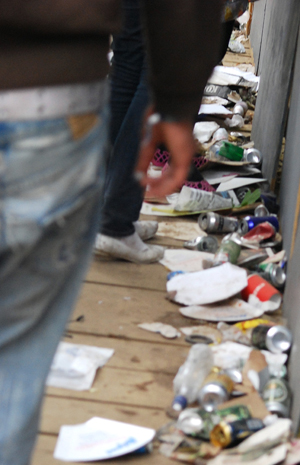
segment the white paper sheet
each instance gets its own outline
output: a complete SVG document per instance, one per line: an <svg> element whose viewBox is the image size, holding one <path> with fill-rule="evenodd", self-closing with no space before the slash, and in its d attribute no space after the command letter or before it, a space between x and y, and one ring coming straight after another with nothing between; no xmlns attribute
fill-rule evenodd
<svg viewBox="0 0 300 465"><path fill-rule="evenodd" d="M141 213L145 215L171 217L176 217L192 215L199 214L202 212L200 211L179 211L175 211L174 209L174 205L166 205L152 204L144 201L141 209Z"/></svg>
<svg viewBox="0 0 300 465"><path fill-rule="evenodd" d="M253 348L239 343L227 341L218 345L212 346L211 347L214 354L214 364L222 369L226 369L241 366L240 361L246 362ZM284 365L287 359L287 355L282 353L278 354L274 354L266 350L262 350L262 352L266 358L266 362L270 365L275 366L279 366Z"/></svg>
<svg viewBox="0 0 300 465"><path fill-rule="evenodd" d="M202 104L200 107L198 114L203 114L220 115L224 115L229 116L233 114L232 111L229 110L222 105L216 104Z"/></svg>
<svg viewBox="0 0 300 465"><path fill-rule="evenodd" d="M247 166L243 166L238 169L210 170L205 170L201 172L204 179L212 185L218 184L223 182L224 183L229 181L238 176L250 176L254 174L258 174L261 173L259 169Z"/></svg>
<svg viewBox="0 0 300 465"><path fill-rule="evenodd" d="M214 133L215 133L220 126L215 122L199 122L194 125L193 134L196 139L201 143L204 143L209 141Z"/></svg>
<svg viewBox="0 0 300 465"><path fill-rule="evenodd" d="M229 263L201 271L192 273L181 274L176 276L167 282L167 291L170 297L175 301L184 305L202 305L221 301L229 298L235 295L247 286L247 274L245 270Z"/></svg>
<svg viewBox="0 0 300 465"><path fill-rule="evenodd" d="M221 321L226 322L231 322L242 321L260 317L264 313L263 310L254 307L240 299L234 298L218 304L214 304L203 306L198 305L196 306L191 306L180 308L180 313L185 316L191 318L217 322Z"/></svg>
<svg viewBox="0 0 300 465"><path fill-rule="evenodd" d="M183 249L167 249L164 254L164 258L158 262L166 267L169 271L176 271L193 272L203 270L203 264L204 260L212 260L214 255L210 253L189 250Z"/></svg>
<svg viewBox="0 0 300 465"><path fill-rule="evenodd" d="M94 417L85 423L76 425L71 425L61 426L54 453L54 458L59 460L80 462L110 459L111 458L121 456L137 450L152 441L155 434L155 430L124 423L96 417Z"/></svg>
<svg viewBox="0 0 300 465"><path fill-rule="evenodd" d="M50 371L46 383L48 386L76 390L87 390L91 388L97 369L105 364L114 353L113 349L95 347L91 346L61 342L54 357Z"/></svg>
<svg viewBox="0 0 300 465"><path fill-rule="evenodd" d="M232 189L237 189L237 188L257 183L261 183L267 180L264 178L235 177L235 178L230 181L221 183L215 191L220 192Z"/></svg>

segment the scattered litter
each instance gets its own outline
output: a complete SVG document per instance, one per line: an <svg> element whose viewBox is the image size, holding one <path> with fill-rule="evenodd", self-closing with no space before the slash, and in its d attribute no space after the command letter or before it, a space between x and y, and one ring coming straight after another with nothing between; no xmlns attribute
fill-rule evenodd
<svg viewBox="0 0 300 465"><path fill-rule="evenodd" d="M85 423L74 425L65 425L61 427L54 452L54 458L58 460L80 462L100 460L104 460L124 455L135 451L150 443L153 439L155 434L155 430L120 422L97 417L94 417Z"/></svg>
<svg viewBox="0 0 300 465"><path fill-rule="evenodd" d="M282 296L280 292L267 281L257 274L253 274L248 277L248 284L242 291L242 298L254 307L258 308L264 311L273 311L277 310L280 306L282 301Z"/></svg>
<svg viewBox="0 0 300 465"><path fill-rule="evenodd" d="M54 357L48 378L46 384L49 386L80 391L90 389L94 380L97 369L105 365L105 364L114 353L113 349L95 347L86 345L74 344L65 342L61 342Z"/></svg>
<svg viewBox="0 0 300 465"><path fill-rule="evenodd" d="M165 266L168 270L173 271L193 272L200 271L204 269L204 261L213 259L213 254L209 253L182 249L167 249L164 254L164 258L158 262Z"/></svg>
<svg viewBox="0 0 300 465"><path fill-rule="evenodd" d="M123 299L123 300L128 301L132 300L131 299L131 297L127 296L126 295Z"/></svg>
<svg viewBox="0 0 300 465"><path fill-rule="evenodd" d="M239 343L227 341L218 345L212 346L212 350L214 354L214 364L220 368L225 369L241 366L241 361L243 365L248 359L252 349L248 346ZM274 354L268 351L264 350L262 352L264 355L269 366L280 366L284 365L287 359L287 355L282 353L278 354Z"/></svg>
<svg viewBox="0 0 300 465"><path fill-rule="evenodd" d="M196 236L206 236L206 232L202 231L197 223L177 222L159 222L158 230L155 235L160 236L169 237L180 240L184 240L184 241L193 239Z"/></svg>
<svg viewBox="0 0 300 465"><path fill-rule="evenodd" d="M200 212L206 210L218 210L224 208L232 208L232 200L224 198L221 196L213 192L209 192L196 189L185 186L183 186L179 195L176 203L173 210L181 212L184 211L195 211Z"/></svg>
<svg viewBox="0 0 300 465"><path fill-rule="evenodd" d="M214 122L199 122L195 124L193 132L194 136L200 143L204 143L209 141L214 133L217 131L220 126L216 123Z"/></svg>
<svg viewBox="0 0 300 465"><path fill-rule="evenodd" d="M230 40L228 46L230 50L234 53L244 53L246 52L245 48L239 41L235 40Z"/></svg>
<svg viewBox="0 0 300 465"><path fill-rule="evenodd" d="M208 305L187 306L179 309L180 313L185 316L196 319L219 322L219 321L228 322L234 322L257 318L263 314L263 310L254 307L240 299L234 298L220 303Z"/></svg>
<svg viewBox="0 0 300 465"><path fill-rule="evenodd" d="M197 272L183 274L176 276L171 280L167 282L167 290L169 297L179 303L186 305L203 305L224 300L238 293L247 286L247 275L246 271L229 263L220 266Z"/></svg>
<svg viewBox="0 0 300 465"><path fill-rule="evenodd" d="M164 324L159 322L156 322L152 323L146 323L138 324L138 327L145 330L156 333L159 333L166 338L171 339L173 339L181 337L181 333L175 328L170 325Z"/></svg>
<svg viewBox="0 0 300 465"><path fill-rule="evenodd" d="M216 104L225 106L229 104L229 101L226 99L220 97L214 96L216 97L210 97L206 96L208 97L203 97L202 102L202 104Z"/></svg>
<svg viewBox="0 0 300 465"><path fill-rule="evenodd" d="M210 326L201 325L199 326L194 326L184 327L180 328L180 331L187 336L191 336L196 335L203 336L211 339L213 343L217 343L217 344L222 342L222 332L219 330Z"/></svg>

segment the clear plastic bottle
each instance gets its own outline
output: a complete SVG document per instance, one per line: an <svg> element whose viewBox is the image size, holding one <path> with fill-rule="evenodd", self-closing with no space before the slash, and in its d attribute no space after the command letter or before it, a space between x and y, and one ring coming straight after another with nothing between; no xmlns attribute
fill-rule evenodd
<svg viewBox="0 0 300 465"><path fill-rule="evenodd" d="M202 344L194 344L191 348L185 362L179 369L173 381L173 385L175 396L172 406L174 410L179 411L183 410L187 405L195 401L199 390L204 380L210 372L213 365L213 353L209 346Z"/></svg>

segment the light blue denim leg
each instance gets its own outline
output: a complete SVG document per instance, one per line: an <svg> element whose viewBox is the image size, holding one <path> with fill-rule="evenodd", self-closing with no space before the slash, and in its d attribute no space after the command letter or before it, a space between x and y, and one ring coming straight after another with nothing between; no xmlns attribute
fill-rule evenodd
<svg viewBox="0 0 300 465"><path fill-rule="evenodd" d="M103 179L103 161L107 132L107 109L101 113L98 124L84 137L74 140L67 121L63 119L45 122L0 124L0 465L28 465L38 426L40 409L45 381L51 362L75 301L90 258L98 225Z"/></svg>

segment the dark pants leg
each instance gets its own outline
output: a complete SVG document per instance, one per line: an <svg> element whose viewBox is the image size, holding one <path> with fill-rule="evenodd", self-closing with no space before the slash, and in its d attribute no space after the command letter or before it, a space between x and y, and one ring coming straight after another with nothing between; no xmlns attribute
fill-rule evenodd
<svg viewBox="0 0 300 465"><path fill-rule="evenodd" d="M138 219L143 197L143 193L138 183L134 180L132 175L136 162L138 152L143 115L148 102L148 97L145 54L141 28L139 2L138 0L127 0L123 1L124 9L124 23L122 33L114 37L113 46L114 53L113 64L113 70L111 78L111 120L110 137L112 148L106 179L105 198L102 220L101 233L114 237L124 237L134 233L133 222Z"/></svg>

